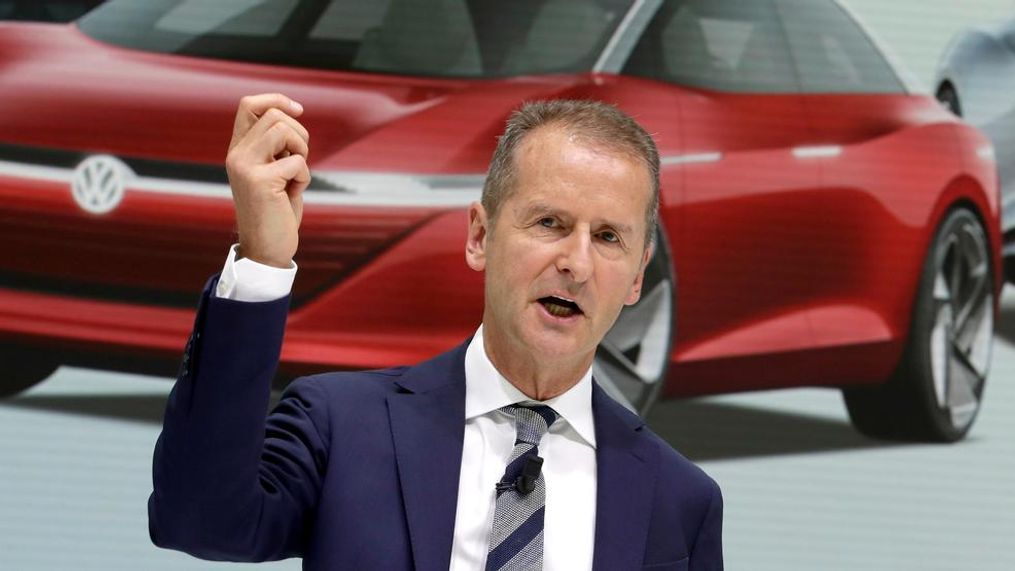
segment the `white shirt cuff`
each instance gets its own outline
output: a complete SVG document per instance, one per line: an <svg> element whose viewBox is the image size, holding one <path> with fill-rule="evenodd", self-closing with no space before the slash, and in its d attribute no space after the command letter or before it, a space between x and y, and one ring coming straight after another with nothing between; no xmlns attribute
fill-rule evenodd
<svg viewBox="0 0 1015 571"><path fill-rule="evenodd" d="M261 302L274 301L284 297L291 292L297 269L297 264L293 261L289 270L261 264L247 258L236 260L238 243L231 246L217 285L215 293L216 297L244 302Z"/></svg>

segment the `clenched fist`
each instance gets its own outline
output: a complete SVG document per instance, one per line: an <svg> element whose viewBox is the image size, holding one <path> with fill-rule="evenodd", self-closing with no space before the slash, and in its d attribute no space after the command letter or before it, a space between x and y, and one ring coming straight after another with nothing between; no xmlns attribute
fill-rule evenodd
<svg viewBox="0 0 1015 571"><path fill-rule="evenodd" d="M235 206L239 238L239 255L260 263L281 268L289 268L298 246L298 229L301 221L303 204L302 195L311 178L307 164L309 133L296 119L304 112L300 104L281 94L262 94L244 97L240 100L226 162L226 167Z"/></svg>

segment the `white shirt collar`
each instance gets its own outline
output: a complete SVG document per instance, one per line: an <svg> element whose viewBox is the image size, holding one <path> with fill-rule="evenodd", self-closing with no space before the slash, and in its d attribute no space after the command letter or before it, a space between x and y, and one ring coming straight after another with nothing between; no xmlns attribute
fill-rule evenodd
<svg viewBox="0 0 1015 571"><path fill-rule="evenodd" d="M577 384L564 393L546 401L533 401L503 377L490 360L485 350L483 338L483 328L481 324L467 348L465 359L466 392L465 413L466 420L480 416L503 407L521 402L543 404L552 407L575 431L584 441L594 448L596 447L594 423L592 412L592 368L588 369Z"/></svg>

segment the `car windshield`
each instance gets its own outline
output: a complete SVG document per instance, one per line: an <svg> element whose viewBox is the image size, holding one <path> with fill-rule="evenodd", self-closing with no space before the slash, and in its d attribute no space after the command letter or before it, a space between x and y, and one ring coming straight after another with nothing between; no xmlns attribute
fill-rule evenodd
<svg viewBox="0 0 1015 571"><path fill-rule="evenodd" d="M331 70L351 70L425 76L479 78L548 73L571 73L591 70L634 0L329 0L112 0L78 21L79 28L90 37L116 45L155 52Z"/></svg>

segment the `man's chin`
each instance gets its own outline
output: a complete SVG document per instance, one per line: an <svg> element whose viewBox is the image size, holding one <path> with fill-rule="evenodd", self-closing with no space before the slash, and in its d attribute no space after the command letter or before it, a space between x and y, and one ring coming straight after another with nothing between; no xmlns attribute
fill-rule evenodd
<svg viewBox="0 0 1015 571"><path fill-rule="evenodd" d="M590 360L594 353L598 343L592 343L584 332L574 331L564 331L553 328L542 328L537 331L530 331L526 336L528 340L527 344L534 357L550 362L559 362L574 361L586 359Z"/></svg>

